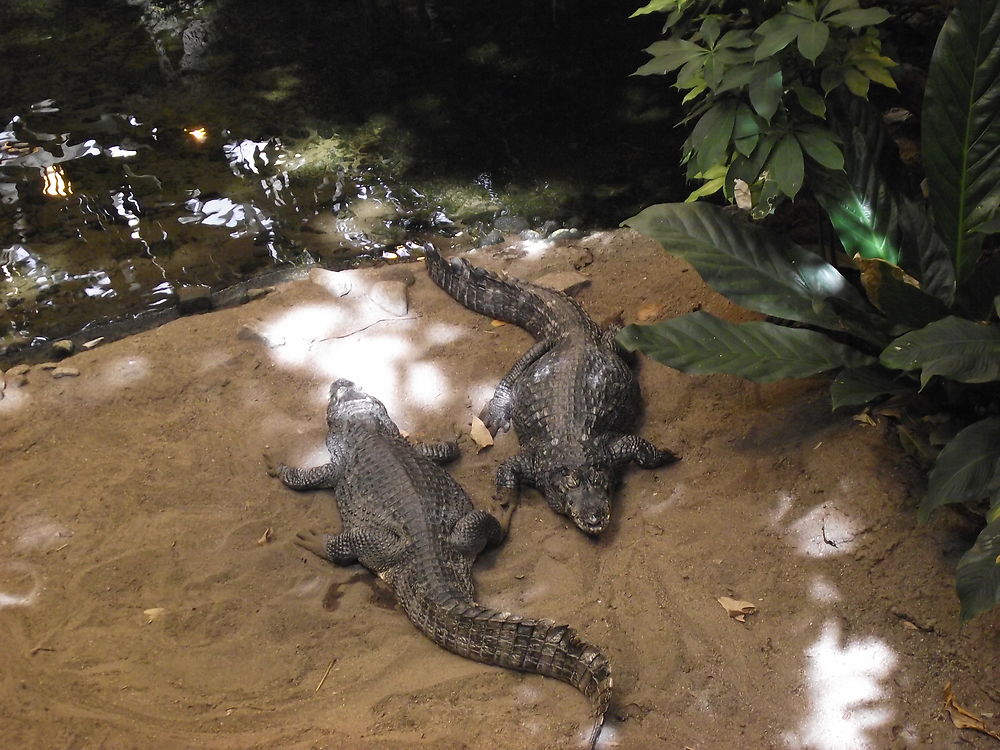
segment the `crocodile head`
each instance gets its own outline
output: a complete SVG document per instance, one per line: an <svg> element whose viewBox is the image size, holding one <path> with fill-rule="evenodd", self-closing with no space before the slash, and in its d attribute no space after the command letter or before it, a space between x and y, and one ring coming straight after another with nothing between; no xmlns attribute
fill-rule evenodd
<svg viewBox="0 0 1000 750"><path fill-rule="evenodd" d="M562 467L549 473L543 492L549 505L558 512L570 517L577 526L586 533L596 535L604 531L610 521L612 478L609 471L591 466L580 468Z"/></svg>
<svg viewBox="0 0 1000 750"><path fill-rule="evenodd" d="M391 434L399 433L396 427L391 420L383 404L351 381L344 379L338 379L330 386L330 400L327 412L327 421L330 428L347 424L363 424Z"/></svg>

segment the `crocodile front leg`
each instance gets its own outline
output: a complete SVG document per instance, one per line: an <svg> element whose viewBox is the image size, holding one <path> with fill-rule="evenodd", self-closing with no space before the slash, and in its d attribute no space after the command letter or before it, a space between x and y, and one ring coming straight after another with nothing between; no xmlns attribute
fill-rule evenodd
<svg viewBox="0 0 1000 750"><path fill-rule="evenodd" d="M275 463L265 454L265 459L268 465L268 474L272 476L278 476L285 485L297 490L304 490L334 487L339 473L338 468L333 462L307 469L291 467L279 462Z"/></svg>
<svg viewBox="0 0 1000 750"><path fill-rule="evenodd" d="M507 534L512 516L519 502L519 490L522 483L533 483L534 475L532 455L522 452L508 458L501 463L496 475L496 489L490 508L490 513L497 518L502 532L501 540Z"/></svg>
<svg viewBox="0 0 1000 750"><path fill-rule="evenodd" d="M520 357L507 374L498 384L493 395L480 414L480 418L494 437L500 430L505 431L509 428L512 405L513 387L518 378L535 362L552 348L555 343L551 340L543 340L538 342Z"/></svg>
<svg viewBox="0 0 1000 750"><path fill-rule="evenodd" d="M640 467L648 469L656 468L678 460L678 456L667 450L662 450L643 438L632 434L619 436L610 442L607 448L607 454L613 465L622 466L633 460Z"/></svg>

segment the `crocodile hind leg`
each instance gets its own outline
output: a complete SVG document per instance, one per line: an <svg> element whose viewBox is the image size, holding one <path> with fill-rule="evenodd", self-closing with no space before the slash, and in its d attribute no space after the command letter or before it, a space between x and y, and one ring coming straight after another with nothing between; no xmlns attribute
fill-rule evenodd
<svg viewBox="0 0 1000 750"><path fill-rule="evenodd" d="M505 530L497 518L485 511L476 509L468 513L456 522L449 536L449 542L459 551L473 558L487 546L496 546L502 541L505 535Z"/></svg>
<svg viewBox="0 0 1000 750"><path fill-rule="evenodd" d="M656 468L677 461L678 457L670 451L660 449L648 441L636 435L620 435L608 445L607 451L612 462L617 465L624 465L631 461L643 468L649 469Z"/></svg>
<svg viewBox="0 0 1000 750"><path fill-rule="evenodd" d="M374 572L379 573L389 568L399 560L406 548L405 543L393 532L377 528L356 528L337 534L326 534L310 530L296 534L295 544L321 558L338 565L349 565L359 561Z"/></svg>
<svg viewBox="0 0 1000 750"><path fill-rule="evenodd" d="M480 418L494 437L500 431L505 431L509 428L514 384L521 375L535 362L553 347L554 342L550 340L543 340L538 342L520 357L507 374L498 384L493 395L480 414Z"/></svg>

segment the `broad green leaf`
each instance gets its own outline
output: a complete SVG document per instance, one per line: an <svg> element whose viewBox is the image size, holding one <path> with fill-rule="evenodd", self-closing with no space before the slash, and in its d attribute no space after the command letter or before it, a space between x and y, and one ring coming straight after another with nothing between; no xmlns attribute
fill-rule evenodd
<svg viewBox="0 0 1000 750"><path fill-rule="evenodd" d="M811 88L800 84L793 84L792 89L796 95L801 106L808 112L820 118L826 118L826 104L824 98L818 92Z"/></svg>
<svg viewBox="0 0 1000 750"><path fill-rule="evenodd" d="M748 92L751 103L758 114L768 122L778 109L782 94L782 72L775 61L769 60L759 66L750 84Z"/></svg>
<svg viewBox="0 0 1000 750"><path fill-rule="evenodd" d="M760 61L770 59L792 42L809 22L788 14L779 14L764 22L756 29L755 34L759 40L755 53L755 60Z"/></svg>
<svg viewBox="0 0 1000 750"><path fill-rule="evenodd" d="M697 170L703 172L724 161L732 138L738 104L732 98L719 101L704 114L692 130L690 141L695 147L694 160Z"/></svg>
<svg viewBox="0 0 1000 750"><path fill-rule="evenodd" d="M826 46L829 38L829 29L827 25L820 21L813 21L803 28L797 38L797 43L799 51L803 56L811 62L815 63L818 56L822 53Z"/></svg>
<svg viewBox="0 0 1000 750"><path fill-rule="evenodd" d="M830 65L823 69L820 77L822 89L826 95L844 83L844 67L837 65Z"/></svg>
<svg viewBox="0 0 1000 750"><path fill-rule="evenodd" d="M1000 0L960 0L943 27L933 53L924 100L922 123L922 152L934 217L949 249L960 281L970 274L981 251L983 237L973 234L974 227L988 218L1000 187Z"/></svg>
<svg viewBox="0 0 1000 750"><path fill-rule="evenodd" d="M869 87L869 78L853 67L843 69L844 82L850 92L861 98L867 98Z"/></svg>
<svg viewBox="0 0 1000 750"><path fill-rule="evenodd" d="M795 136L808 156L827 169L838 171L844 168L844 156L840 148L835 141L831 132L823 128L807 126L796 132Z"/></svg>
<svg viewBox="0 0 1000 750"><path fill-rule="evenodd" d="M936 229L924 203L904 198L899 206L900 218L900 229L903 238L902 245L907 251L900 256L899 263L903 268L920 280L922 288L949 306L955 295L956 286L954 270L947 247Z"/></svg>
<svg viewBox="0 0 1000 750"><path fill-rule="evenodd" d="M778 185L782 192L793 199L801 187L804 177L804 162L802 149L795 137L789 134L784 136L775 147L766 166L770 176Z"/></svg>
<svg viewBox="0 0 1000 750"><path fill-rule="evenodd" d="M920 522L927 520L934 509L942 505L961 502L976 502L988 496L995 487L1000 449L1000 417L989 417L970 425L959 432L941 451L928 477L928 489L919 511Z"/></svg>
<svg viewBox="0 0 1000 750"><path fill-rule="evenodd" d="M656 42L645 50L655 57L638 68L633 75L660 75L665 74L689 62L707 56L708 51L696 44L687 40L679 39L669 39Z"/></svg>
<svg viewBox="0 0 1000 750"><path fill-rule="evenodd" d="M725 177L719 177L706 180L703 184L690 193L685 200L685 203L693 202L703 197L716 193L724 187Z"/></svg>
<svg viewBox="0 0 1000 750"><path fill-rule="evenodd" d="M1000 520L993 520L980 533L973 547L968 550L959 561L956 572L956 590L961 603L961 619L964 623L977 615L987 611L1000 603Z"/></svg>
<svg viewBox="0 0 1000 750"><path fill-rule="evenodd" d="M820 332L760 322L733 324L702 312L695 312L648 326L628 325L619 333L619 341L630 350L639 349L657 361L685 372L694 374L725 373L739 376L761 383L787 378L807 377L847 366L856 366L875 361L853 348L836 342Z"/></svg>
<svg viewBox="0 0 1000 750"><path fill-rule="evenodd" d="M750 83L755 78L755 66L751 64L740 64L726 70L720 84L716 89L716 93L722 93L736 88L740 88Z"/></svg>
<svg viewBox="0 0 1000 750"><path fill-rule="evenodd" d="M861 59L854 62L855 67L871 80L882 85L895 90L897 87L895 82L885 65L877 61L868 59Z"/></svg>
<svg viewBox="0 0 1000 750"><path fill-rule="evenodd" d="M678 0L652 0L648 4L638 9L631 14L628 18L634 18L643 15L658 12L665 12L673 9L677 6Z"/></svg>
<svg viewBox="0 0 1000 750"><path fill-rule="evenodd" d="M859 6L857 0L830 0L822 7L820 17L824 19L834 13L847 9L855 9Z"/></svg>
<svg viewBox="0 0 1000 750"><path fill-rule="evenodd" d="M904 370L921 370L922 387L935 375L966 383L984 383L1000 379L1000 326L979 324L963 318L949 316L898 338L885 348L880 357L881 363L886 367Z"/></svg>
<svg viewBox="0 0 1000 750"><path fill-rule="evenodd" d="M741 102L737 110L732 138L735 147L739 153L748 156L752 154L759 140L764 124L756 114L747 106Z"/></svg>
<svg viewBox="0 0 1000 750"><path fill-rule="evenodd" d="M927 294L920 289L915 280L897 266L880 259L866 259L857 257L855 263L861 273L861 283L870 302L887 316L888 320L912 329L920 328L948 316L949 311L946 305L937 298Z"/></svg>
<svg viewBox="0 0 1000 750"><path fill-rule="evenodd" d="M815 196L828 215L849 257L859 254L864 258L879 258L892 263L898 263L901 243L901 230L895 199L896 192L887 184L879 169L879 162L889 140L879 115L867 102L839 92L831 97L829 124L840 141L844 158L843 171L813 170L808 182Z"/></svg>
<svg viewBox="0 0 1000 750"><path fill-rule="evenodd" d="M993 308L993 301L1000 287L1000 254L982 255L970 275L957 288L955 294L956 307L960 310L963 316L974 320L986 320L990 315Z"/></svg>
<svg viewBox="0 0 1000 750"><path fill-rule="evenodd" d="M622 223L655 239L668 251L690 262L708 284L737 304L762 313L836 330L842 329L842 322L826 303L830 299L840 299L846 305L861 311L869 309L858 293L837 270L818 256L779 236L734 218L718 207L696 203L692 204L662 204L651 206Z"/></svg>
<svg viewBox="0 0 1000 750"><path fill-rule="evenodd" d="M831 386L830 396L833 409L865 405L874 399L886 395L902 395L916 390L916 382L897 372L890 371L877 365L871 365L844 369L837 374Z"/></svg>
<svg viewBox="0 0 1000 750"><path fill-rule="evenodd" d="M730 166L726 181L727 196L732 197L728 194L733 188L735 180L740 179L749 185L757 182L770 153L777 141L777 137L773 135L763 135L758 141L756 147L749 156L737 155Z"/></svg>
<svg viewBox="0 0 1000 750"><path fill-rule="evenodd" d="M700 36L710 47L714 46L719 37L721 29L720 24L720 19L716 16L706 16L703 21L700 30Z"/></svg>
<svg viewBox="0 0 1000 750"><path fill-rule="evenodd" d="M882 8L868 8L864 9L847 10L829 15L824 20L835 26L845 26L855 30L867 26L880 24L890 17L890 13Z"/></svg>

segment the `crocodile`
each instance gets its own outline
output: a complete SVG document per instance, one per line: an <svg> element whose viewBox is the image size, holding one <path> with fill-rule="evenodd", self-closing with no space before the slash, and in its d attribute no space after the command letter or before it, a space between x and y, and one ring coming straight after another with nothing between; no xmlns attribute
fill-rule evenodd
<svg viewBox="0 0 1000 750"><path fill-rule="evenodd" d="M570 517L579 529L593 536L605 531L610 521L612 496L626 465L631 462L651 470L678 459L671 451L661 449L630 431L639 411L639 388L624 351L614 339L618 328L601 329L574 299L559 291L509 277L505 278L471 265L463 258L446 259L430 244L424 249L429 277L448 294L474 312L517 325L532 334L538 341L521 356L497 386L480 417L493 436L513 424L520 443L520 452L502 462L497 472L495 504L506 512L515 507L522 483L538 488L553 511Z"/></svg>
<svg viewBox="0 0 1000 750"><path fill-rule="evenodd" d="M327 413L329 462L313 468L295 468L268 460L270 473L295 490L332 488L342 520L341 533L301 532L296 539L297 545L338 566L359 562L389 584L411 622L435 643L452 652L480 662L553 677L579 689L591 702L594 716L589 746L595 746L611 696L612 679L608 660L598 648L583 641L574 629L547 619L534 619L480 606L475 600L471 569L476 556L488 545L498 545L505 535L500 522L488 512L475 509L465 492L440 465L458 456L456 443L409 443L401 434L382 403L347 379L332 383Z"/></svg>

